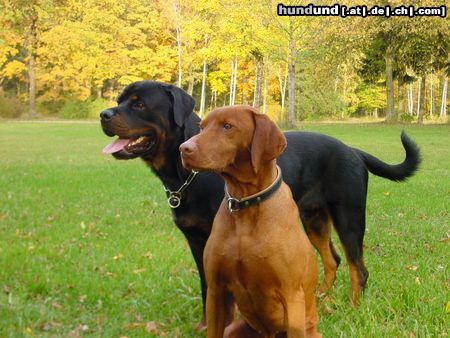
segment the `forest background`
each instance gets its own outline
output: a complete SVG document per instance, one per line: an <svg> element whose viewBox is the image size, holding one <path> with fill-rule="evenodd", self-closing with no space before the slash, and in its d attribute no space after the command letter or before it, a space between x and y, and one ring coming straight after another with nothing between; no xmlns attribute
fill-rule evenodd
<svg viewBox="0 0 450 338"><path fill-rule="evenodd" d="M0 0L0 117L26 117L97 118L100 110L111 105L125 85L143 79L162 81L180 86L197 99L196 111L201 117L216 106L235 104L250 104L268 114L284 127L298 127L303 120L365 118L414 122L433 121L446 122L448 107L448 79L450 72L450 16L382 17L282 17L277 15L277 1L215 0L108 0L102 1L70 0ZM436 7L445 5L445 1L351 1L338 3L347 6L395 6ZM288 5L334 5L334 1L293 1Z"/></svg>

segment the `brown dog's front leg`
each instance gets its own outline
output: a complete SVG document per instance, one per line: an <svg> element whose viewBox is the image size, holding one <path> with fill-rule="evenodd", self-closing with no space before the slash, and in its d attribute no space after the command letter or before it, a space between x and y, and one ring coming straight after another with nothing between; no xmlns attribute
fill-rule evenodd
<svg viewBox="0 0 450 338"><path fill-rule="evenodd" d="M306 338L306 328L305 297L303 289L301 289L294 294L288 298L286 313L287 319L287 338Z"/></svg>
<svg viewBox="0 0 450 338"><path fill-rule="evenodd" d="M225 288L221 286L209 285L207 291L206 309L207 325L207 338L223 338L225 327L230 319L230 306L227 302L227 294Z"/></svg>

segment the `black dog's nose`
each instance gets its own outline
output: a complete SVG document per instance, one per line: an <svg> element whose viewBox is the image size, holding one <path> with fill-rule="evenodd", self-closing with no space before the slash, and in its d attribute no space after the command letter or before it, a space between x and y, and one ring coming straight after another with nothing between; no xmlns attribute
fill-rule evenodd
<svg viewBox="0 0 450 338"><path fill-rule="evenodd" d="M104 110L100 113L100 118L105 121L109 120L113 117L114 113L112 110L108 109Z"/></svg>

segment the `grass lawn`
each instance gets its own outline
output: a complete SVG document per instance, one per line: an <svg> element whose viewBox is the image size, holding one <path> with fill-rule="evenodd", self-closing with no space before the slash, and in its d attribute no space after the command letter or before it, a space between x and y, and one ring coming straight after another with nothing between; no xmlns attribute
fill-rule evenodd
<svg viewBox="0 0 450 338"><path fill-rule="evenodd" d="M0 130L0 337L76 337L81 336L104 337L132 337L147 336L190 337L200 336L192 328L200 320L201 304L197 272L186 242L173 224L161 184L139 160L119 161L101 154L101 150L109 141L96 124L1 122ZM449 243L450 167L450 126L407 126L406 131L422 147L423 163L420 172L406 183L398 184L370 175L365 246L365 260L370 273L367 289L359 309L349 307L350 286L346 261L340 267L337 280L328 300L319 302L320 320L319 328L324 337L448 337L450 309ZM400 162L404 157L400 139L401 126L371 125L307 125L305 129L329 134L392 163Z"/></svg>

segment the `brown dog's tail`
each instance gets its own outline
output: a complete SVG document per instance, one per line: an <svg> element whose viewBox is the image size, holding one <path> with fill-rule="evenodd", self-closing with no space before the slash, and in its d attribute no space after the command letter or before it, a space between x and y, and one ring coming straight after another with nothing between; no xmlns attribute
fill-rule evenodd
<svg viewBox="0 0 450 338"><path fill-rule="evenodd" d="M416 143L412 139L408 137L403 130L401 136L401 141L405 150L406 156L405 160L401 163L396 165L390 165L367 153L358 149L355 149L365 164L367 169L373 174L394 181L402 181L413 175L418 168L421 162L420 150Z"/></svg>

